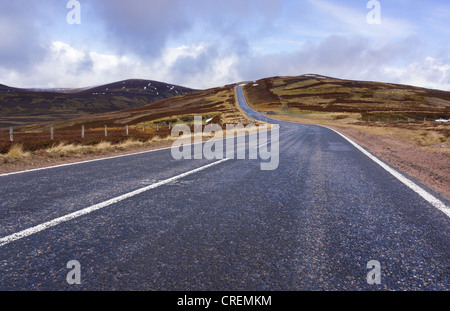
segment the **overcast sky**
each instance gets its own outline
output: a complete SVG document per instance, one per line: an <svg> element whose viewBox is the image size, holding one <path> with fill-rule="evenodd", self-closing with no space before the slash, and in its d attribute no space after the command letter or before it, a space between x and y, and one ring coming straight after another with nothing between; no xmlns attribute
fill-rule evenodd
<svg viewBox="0 0 450 311"><path fill-rule="evenodd" d="M68 0L0 0L0 84L21 87L84 87L133 78L156 80L196 88L208 88L243 81L281 75L297 75L313 73L342 78L400 83L446 90L450 90L450 0L379 0L381 11L379 24L369 23L376 15L368 0L99 0L79 0L81 24L68 23L74 16L73 7L67 8Z"/></svg>

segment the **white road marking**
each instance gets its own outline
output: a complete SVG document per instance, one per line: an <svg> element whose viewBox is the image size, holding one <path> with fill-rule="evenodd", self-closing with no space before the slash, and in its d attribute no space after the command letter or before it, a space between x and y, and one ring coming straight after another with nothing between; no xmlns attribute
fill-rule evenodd
<svg viewBox="0 0 450 311"><path fill-rule="evenodd" d="M173 147L168 147L150 150L114 156L106 157L90 160L86 160L82 161L63 164L57 165L26 170L13 172L9 173L0 174L0 177L4 177L13 175L17 175L27 173L45 170L63 167L72 166L76 165L102 161L107 160L138 155L155 152L165 150L170 150ZM230 139L234 139L234 137L230 138L222 138L208 140L211 142L224 139L226 140ZM203 144L207 141L196 143L192 143L191 145ZM248 135L246 134L237 134L237 136L242 135ZM265 130L268 131L270 130Z"/></svg>
<svg viewBox="0 0 450 311"><path fill-rule="evenodd" d="M55 219L33 227L13 234L0 239L0 247L10 243L32 235L60 224L88 214L137 195L142 193L170 183L185 177L219 164L229 160L229 158L226 158L201 167L153 184L128 193L103 202L83 209L61 217Z"/></svg>
<svg viewBox="0 0 450 311"><path fill-rule="evenodd" d="M367 151L355 142L349 138L335 130L322 125L317 125L333 131L338 134L345 139L364 154L392 175L419 195L433 206L442 212L447 216L450 217L450 208L447 206L440 200L401 174L397 171L393 169ZM278 120L273 120L276 122ZM239 85L240 87L243 85ZM239 100L238 103L240 105Z"/></svg>
<svg viewBox="0 0 450 311"><path fill-rule="evenodd" d="M114 156L106 157L95 159L69 163L51 166L46 167L42 167L34 169L20 171L8 173L0 174L0 177L15 175L21 174L38 171L51 169L56 168L71 166L75 165L101 161L106 160L119 158L137 155L143 154L165 150L169 149L172 147L168 147L164 148L156 149L133 153Z"/></svg>
<svg viewBox="0 0 450 311"><path fill-rule="evenodd" d="M397 171L393 169L367 151L355 142L349 138L335 130L324 126L322 126L333 131L338 134L352 144L356 148L395 177L419 195L433 206L442 212L447 216L450 217L450 208L447 206L440 200L401 174Z"/></svg>

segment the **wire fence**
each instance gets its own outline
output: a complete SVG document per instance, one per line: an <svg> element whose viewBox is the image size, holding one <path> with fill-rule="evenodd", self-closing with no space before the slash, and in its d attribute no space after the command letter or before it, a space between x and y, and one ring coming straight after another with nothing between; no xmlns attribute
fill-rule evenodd
<svg viewBox="0 0 450 311"><path fill-rule="evenodd" d="M414 123L433 122L445 124L450 124L450 120L448 119L427 118L387 118L369 117L366 117L358 119L363 122L378 122L393 123L397 122L398 123Z"/></svg>
<svg viewBox="0 0 450 311"><path fill-rule="evenodd" d="M19 141L25 139L30 139L57 140L63 138L79 138L81 139L95 137L101 137L106 139L119 136L121 137L126 136L142 136L142 134L152 134L160 132L164 133L171 129L171 125L160 125L158 124L153 127L131 127L127 126L123 127L109 127L105 125L103 129L86 129L82 125L79 130L56 130L52 127L45 131L33 132L25 132L14 130L12 127L7 130L0 131L0 141L11 141L9 142Z"/></svg>
<svg viewBox="0 0 450 311"><path fill-rule="evenodd" d="M52 146L61 142L69 143L92 144L98 143L102 141L108 141L112 143L116 143L124 141L130 138L143 141L150 139L156 136L165 137L171 134L172 124L157 124L152 126L137 126L109 127L105 125L103 128L89 129L82 126L78 129L56 129L51 126L46 131L32 132L24 132L11 128L7 130L0 131L0 153L7 152L12 144L21 144L26 150L36 150Z"/></svg>

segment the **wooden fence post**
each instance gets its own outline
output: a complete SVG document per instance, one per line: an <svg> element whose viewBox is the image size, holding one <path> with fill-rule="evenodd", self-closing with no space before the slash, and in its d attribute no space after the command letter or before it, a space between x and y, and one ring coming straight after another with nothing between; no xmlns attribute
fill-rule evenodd
<svg viewBox="0 0 450 311"><path fill-rule="evenodd" d="M9 131L10 137L10 141L13 142L14 141L13 134L13 129L14 128L10 127L10 133Z"/></svg>
<svg viewBox="0 0 450 311"><path fill-rule="evenodd" d="M81 136L84 140L85 134L85 129L83 124L82 127L81 132Z"/></svg>
<svg viewBox="0 0 450 311"><path fill-rule="evenodd" d="M128 137L129 133L129 129L127 124L126 126L126 134Z"/></svg>
<svg viewBox="0 0 450 311"><path fill-rule="evenodd" d="M51 126L50 131L51 140L54 140L54 128L55 127Z"/></svg>
<svg viewBox="0 0 450 311"><path fill-rule="evenodd" d="M105 125L105 137L109 136L108 135L107 130L107 125Z"/></svg>

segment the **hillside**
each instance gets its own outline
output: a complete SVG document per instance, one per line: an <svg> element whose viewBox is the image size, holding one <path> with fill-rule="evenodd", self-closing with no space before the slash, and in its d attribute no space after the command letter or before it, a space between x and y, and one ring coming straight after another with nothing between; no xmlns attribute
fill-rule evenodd
<svg viewBox="0 0 450 311"><path fill-rule="evenodd" d="M263 79L249 83L243 89L251 107L275 119L326 126L339 132L354 140L382 160L450 199L450 122L444 120L450 120L450 92L396 84L338 79L315 75L305 75L294 77L276 77Z"/></svg>
<svg viewBox="0 0 450 311"><path fill-rule="evenodd" d="M267 114L272 118L297 122L323 125L335 129L351 138L388 163L441 193L449 193L450 122L435 122L438 118L450 119L450 92L426 89L409 86L375 82L345 80L313 75L293 77L272 77L248 83L243 89L250 107ZM14 143L10 141L9 131L0 131L0 154L10 153L15 143L31 154L18 160L2 154L5 169L30 167L62 161L67 157L83 158L95 154L104 155L106 151L94 151L90 149L110 144L122 148L121 144L131 139L143 149L170 144L170 126L179 123L192 124L194 115L201 115L204 120L212 118L212 122L220 124L253 122L236 106L235 85L227 86L192 92L163 99L137 107L103 113L87 114L70 119L30 124L14 131ZM71 95L73 91L78 98L104 96L127 99L126 95L148 92L161 93L165 89L172 95L181 92L175 87L144 84L130 80L99 87L81 90L60 90L59 94ZM90 150L88 154L80 151L85 149ZM105 125L109 134L105 136ZM117 149L111 149L110 153L115 153ZM52 128L54 137L50 135Z"/></svg>
<svg viewBox="0 0 450 311"><path fill-rule="evenodd" d="M201 115L204 120L213 118L214 122L219 124L238 123L248 124L253 122L236 107L236 101L234 89L234 85L227 86L192 92L156 101L152 103L138 107L104 113L85 115L73 118L48 122L41 122L30 124L14 130L14 143L21 144L28 152L50 147L58 142L71 143L94 144L105 140L116 143L131 138L145 141L156 136L163 137L170 135L170 124L182 123L193 125L194 115ZM0 134L0 153L7 152L13 143L9 141L9 130L2 130ZM54 140L49 135L52 127L54 131ZM85 137L81 137L81 128L85 128ZM100 88L96 90L90 89L89 92L97 92L103 89ZM108 137L105 136L105 125L108 129ZM171 87L166 88L170 91L177 91L177 89L170 90ZM125 134L128 127L129 135Z"/></svg>
<svg viewBox="0 0 450 311"><path fill-rule="evenodd" d="M170 97L193 92L193 89L155 81L134 79L117 82L95 87L80 89L42 90L35 90L21 89L0 85L0 128L12 126L21 126L33 123L54 121L94 114L104 113L138 107Z"/></svg>
<svg viewBox="0 0 450 311"><path fill-rule="evenodd" d="M375 82L345 80L315 75L304 75L296 77L278 77L262 79L246 86L245 90L249 97L251 103L256 110L267 111L274 113L308 117L333 118L343 119L350 118L366 120L394 121L411 120L421 120L450 119L450 92L422 88L404 85Z"/></svg>
<svg viewBox="0 0 450 311"><path fill-rule="evenodd" d="M139 127L161 123L178 123L176 122L190 123L193 119L194 115L202 115L205 117L214 117L218 123L224 123L229 122L233 123L242 122L246 123L245 118L236 108L235 103L234 86L226 86L188 93L156 101L142 106L104 113L94 114L58 121L34 124L25 127L19 130L23 132L32 131L46 131L50 125L59 130L67 130L78 129L83 125L88 129L102 128L106 125L109 127L122 127L126 125L133 127Z"/></svg>

